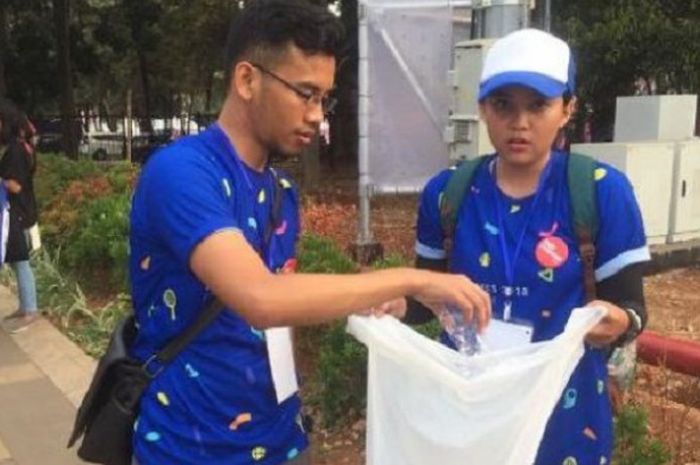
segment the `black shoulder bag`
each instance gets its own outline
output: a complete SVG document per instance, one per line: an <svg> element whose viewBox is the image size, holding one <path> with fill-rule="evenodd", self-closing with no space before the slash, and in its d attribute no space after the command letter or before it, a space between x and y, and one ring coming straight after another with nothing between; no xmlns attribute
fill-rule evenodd
<svg viewBox="0 0 700 465"><path fill-rule="evenodd" d="M113 332L106 352L100 359L90 386L84 397L76 416L74 428L67 446L71 448L82 435L83 439L78 451L78 456L88 462L109 465L130 465L132 461L132 439L134 422L139 412L140 400L149 383L206 327L219 315L224 306L218 299L214 299L205 308L194 323L175 339L170 342L160 351L152 356L144 363L129 356L128 349L132 344L137 334L134 316L130 315L119 323Z"/></svg>

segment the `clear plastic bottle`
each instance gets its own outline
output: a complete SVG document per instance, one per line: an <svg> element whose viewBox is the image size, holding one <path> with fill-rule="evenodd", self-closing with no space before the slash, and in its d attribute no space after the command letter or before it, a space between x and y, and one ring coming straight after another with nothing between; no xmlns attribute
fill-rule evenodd
<svg viewBox="0 0 700 465"><path fill-rule="evenodd" d="M458 352L466 356L472 356L482 351L481 343L477 333L476 325L474 321L469 322L465 322L463 314L459 309L448 307L447 312L448 316L451 320L451 324L446 325L446 331L457 348Z"/></svg>

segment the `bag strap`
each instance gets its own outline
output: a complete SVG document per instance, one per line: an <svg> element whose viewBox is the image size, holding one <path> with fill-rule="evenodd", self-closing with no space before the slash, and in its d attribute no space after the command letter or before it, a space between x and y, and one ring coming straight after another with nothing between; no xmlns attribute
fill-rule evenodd
<svg viewBox="0 0 700 465"><path fill-rule="evenodd" d="M595 276L595 256L596 252L594 241L598 231L598 216L596 198L595 176L596 162L592 157L575 153L570 153L567 162L567 175L574 228L578 243L579 251L584 267L584 287L587 301L596 299ZM455 168L448 181L440 201L440 220L445 239L451 243L457 222L457 215L477 168L488 157L482 156L475 159L464 161Z"/></svg>
<svg viewBox="0 0 700 465"><path fill-rule="evenodd" d="M281 218L281 210L284 187L280 178L275 169L270 168L273 178L273 198L270 213L269 223L266 226L264 233L264 239L266 246L268 246L272 237L273 232L279 225Z"/></svg>
<svg viewBox="0 0 700 465"><path fill-rule="evenodd" d="M143 368L150 378L156 377L186 346L190 344L201 331L214 321L225 305L218 298L214 298L199 315L196 321L177 337L169 342L162 350L152 356L144 363ZM275 170L271 170L274 179L273 186L273 200L270 213L270 220L264 232L264 239L267 247L272 237L272 235L280 220L283 192L284 188L278 175ZM152 372L149 368L155 361L157 368Z"/></svg>
<svg viewBox="0 0 700 465"><path fill-rule="evenodd" d="M445 239L451 241L454 235L457 219L457 215L466 195L468 189L471 185L475 171L488 156L482 156L469 160L465 160L456 167L451 174L439 203L441 225Z"/></svg>
<svg viewBox="0 0 700 465"><path fill-rule="evenodd" d="M587 301L596 299L595 264L595 256L596 252L594 241L598 231L598 214L597 210L595 178L596 162L592 157L570 152L567 163L567 174L570 202L572 213L574 229L578 242L579 252L582 260L584 271L584 288Z"/></svg>
<svg viewBox="0 0 700 465"><path fill-rule="evenodd" d="M172 340L161 350L147 359L142 368L151 379L155 378L186 346L190 344L201 331L212 323L223 309L225 305L217 298L213 298L200 314L193 324L187 327L182 333ZM152 363L156 363L156 368L154 372L149 369Z"/></svg>

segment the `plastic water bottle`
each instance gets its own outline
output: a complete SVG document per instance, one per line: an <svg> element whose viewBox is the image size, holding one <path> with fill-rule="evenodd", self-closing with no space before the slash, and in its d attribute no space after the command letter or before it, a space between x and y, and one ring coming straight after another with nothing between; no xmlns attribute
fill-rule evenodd
<svg viewBox="0 0 700 465"><path fill-rule="evenodd" d="M469 357L481 352L481 343L477 331L475 321L465 322L463 314L460 310L456 308L448 307L448 314L453 323L447 325L446 329L452 341L455 345L459 353Z"/></svg>

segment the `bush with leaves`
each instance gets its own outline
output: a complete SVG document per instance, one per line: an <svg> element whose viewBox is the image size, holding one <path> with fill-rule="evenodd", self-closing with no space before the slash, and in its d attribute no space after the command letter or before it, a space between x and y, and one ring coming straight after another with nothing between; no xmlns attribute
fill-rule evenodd
<svg viewBox="0 0 700 465"><path fill-rule="evenodd" d="M650 438L648 430L648 414L642 407L631 405L626 405L615 419L615 432L616 444L612 464L617 465L665 465L671 460L671 454L663 443L656 439Z"/></svg>
<svg viewBox="0 0 700 465"><path fill-rule="evenodd" d="M125 192L96 199L88 204L76 221L76 228L70 236L63 250L65 262L78 276L85 278L91 275L94 269L109 270L112 278L112 284L116 286L119 291L123 292L127 291L128 248L130 193Z"/></svg>
<svg viewBox="0 0 700 465"><path fill-rule="evenodd" d="M61 250L60 257L63 272L80 279L89 288L98 281L103 286L103 274L110 277L107 283L116 287L115 292L124 292L126 288L126 268L129 200L138 169L129 163L101 164L86 160L73 161L60 156L40 154L35 184L40 213L43 241L47 248L54 252Z"/></svg>

